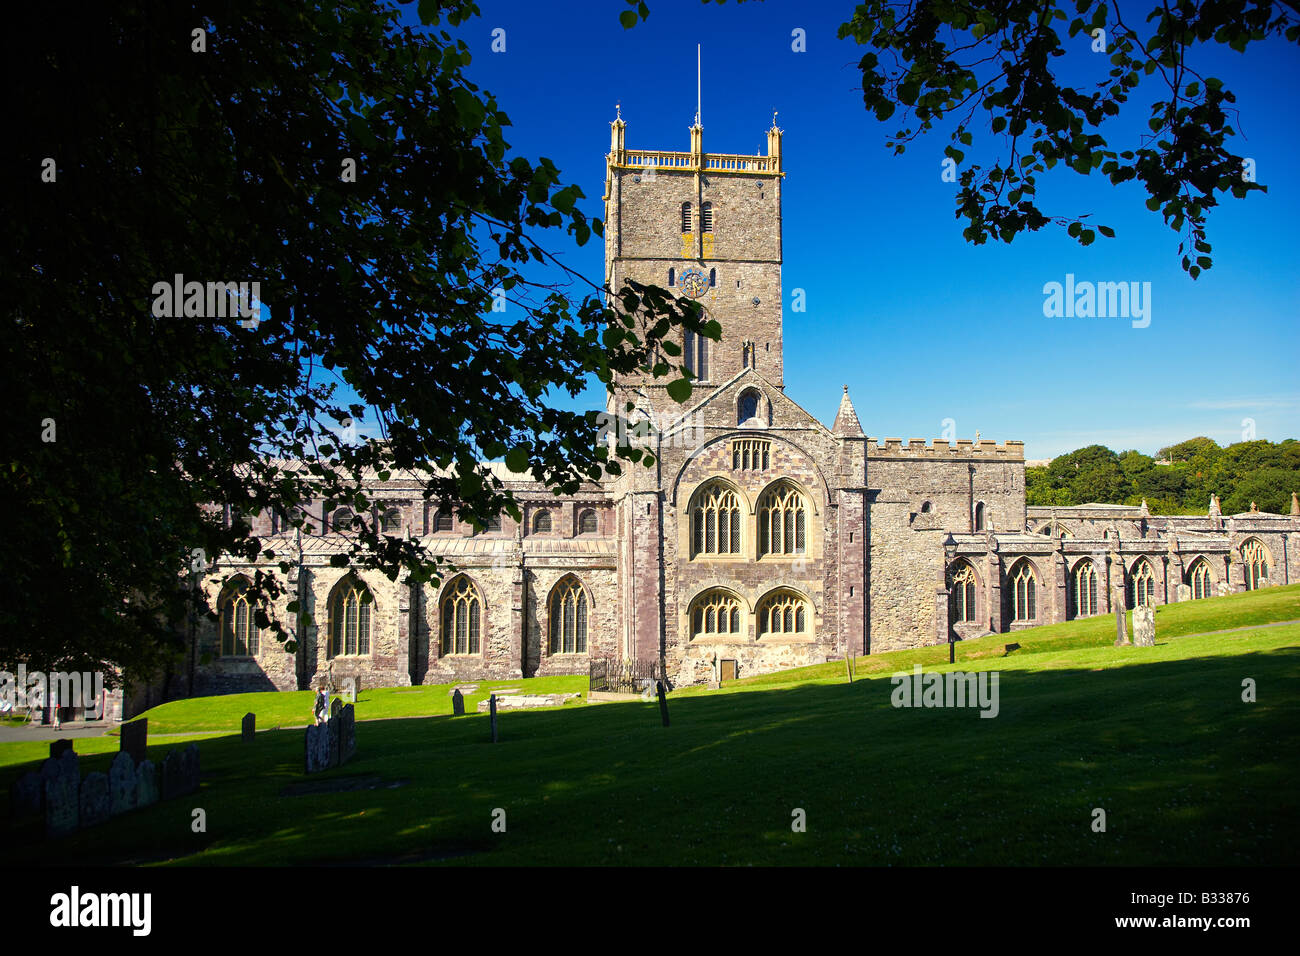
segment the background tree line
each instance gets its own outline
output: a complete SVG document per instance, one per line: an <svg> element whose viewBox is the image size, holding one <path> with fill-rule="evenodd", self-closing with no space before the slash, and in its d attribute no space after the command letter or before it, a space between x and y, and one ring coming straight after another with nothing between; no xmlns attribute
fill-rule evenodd
<svg viewBox="0 0 1300 956"><path fill-rule="evenodd" d="M1260 511L1289 514L1291 494L1300 490L1300 441L1291 438L1278 443L1263 440L1243 441L1223 447L1208 437L1197 437L1160 449L1154 458L1133 449L1119 453L1100 445L1091 445L1053 459L1048 466L1026 468L1027 503L1034 506L1077 505L1095 502L1137 505L1145 498L1151 511L1158 514L1205 513L1212 493L1219 495L1223 514L1249 511L1253 501Z"/></svg>

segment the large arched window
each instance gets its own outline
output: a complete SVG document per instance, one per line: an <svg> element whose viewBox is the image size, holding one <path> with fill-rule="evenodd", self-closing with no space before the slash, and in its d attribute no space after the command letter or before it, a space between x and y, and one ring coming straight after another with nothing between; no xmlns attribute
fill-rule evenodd
<svg viewBox="0 0 1300 956"><path fill-rule="evenodd" d="M739 495L731 488L717 481L704 485L692 498L690 509L692 556L741 553L741 505Z"/></svg>
<svg viewBox="0 0 1300 956"><path fill-rule="evenodd" d="M759 638L780 635L807 636L811 634L811 610L807 600L797 593L786 590L777 590L760 599L757 610L757 634Z"/></svg>
<svg viewBox="0 0 1300 956"><path fill-rule="evenodd" d="M552 592L549 605L549 646L551 654L582 654L587 652L588 601L580 582L573 575L567 575L558 582Z"/></svg>
<svg viewBox="0 0 1300 956"><path fill-rule="evenodd" d="M977 618L976 604L977 592L977 580L974 570L968 562L962 561L956 567L952 575L952 583L950 595L950 619L953 624L974 622Z"/></svg>
<svg viewBox="0 0 1300 956"><path fill-rule="evenodd" d="M1191 589L1193 599L1200 599L1212 596L1212 583L1209 564L1202 556L1194 561L1187 572L1187 582Z"/></svg>
<svg viewBox="0 0 1300 956"><path fill-rule="evenodd" d="M220 602L220 657L237 657L258 656L260 649L260 633L254 621L254 611L247 593L249 585L247 579L240 577L229 583Z"/></svg>
<svg viewBox="0 0 1300 956"><path fill-rule="evenodd" d="M692 602L689 612L691 637L695 638L719 635L726 637L742 637L745 623L741 603L735 596L725 591L715 589L704 592Z"/></svg>
<svg viewBox="0 0 1300 956"><path fill-rule="evenodd" d="M1267 583L1269 567L1269 555L1263 544L1259 540L1251 538L1241 546L1241 558L1243 565L1245 586L1247 590L1255 590Z"/></svg>
<svg viewBox="0 0 1300 956"><path fill-rule="evenodd" d="M1070 591L1071 617L1088 617L1098 613L1097 576L1093 561L1085 559L1076 566L1071 576Z"/></svg>
<svg viewBox="0 0 1300 956"><path fill-rule="evenodd" d="M760 404L761 394L757 389L750 388L745 390L738 398L737 409L737 423L742 424L758 417Z"/></svg>
<svg viewBox="0 0 1300 956"><path fill-rule="evenodd" d="M1127 603L1130 608L1141 606L1154 606L1155 576L1150 564L1146 559L1142 558L1132 567L1127 584Z"/></svg>
<svg viewBox="0 0 1300 956"><path fill-rule="evenodd" d="M441 652L442 656L480 654L480 641L482 608L483 604L477 588L469 578L461 576L448 585L441 602Z"/></svg>
<svg viewBox="0 0 1300 956"><path fill-rule="evenodd" d="M1036 590L1037 586L1036 575L1032 566L1028 561L1023 560L1014 567L1010 576L1011 590L1012 618L1013 622L1031 622L1036 620Z"/></svg>
<svg viewBox="0 0 1300 956"><path fill-rule="evenodd" d="M536 534L549 533L552 531L552 517L549 510L541 510L534 515L533 526L533 532Z"/></svg>
<svg viewBox="0 0 1300 956"><path fill-rule="evenodd" d="M763 493L759 500L757 515L758 541L758 557L773 554L803 554L807 552L806 530L808 509L804 497L794 486L786 482L780 482Z"/></svg>
<svg viewBox="0 0 1300 956"><path fill-rule="evenodd" d="M329 603L330 621L328 657L369 655L370 651L372 596L364 584L354 576L348 575L336 585Z"/></svg>

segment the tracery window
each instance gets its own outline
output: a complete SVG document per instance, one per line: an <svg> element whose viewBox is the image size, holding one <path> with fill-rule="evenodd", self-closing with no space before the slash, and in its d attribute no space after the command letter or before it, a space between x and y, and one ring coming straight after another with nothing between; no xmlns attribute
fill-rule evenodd
<svg viewBox="0 0 1300 956"><path fill-rule="evenodd" d="M1130 575L1128 586L1128 603L1130 607L1145 606L1150 606L1154 605L1155 575L1150 565L1144 557L1134 567Z"/></svg>
<svg viewBox="0 0 1300 956"><path fill-rule="evenodd" d="M260 631L255 624L253 608L247 593L249 585L246 579L240 578L228 585L228 591L221 603L220 633L221 637L220 656L227 657L257 656L260 649Z"/></svg>
<svg viewBox="0 0 1300 956"><path fill-rule="evenodd" d="M963 561L953 575L950 599L950 615L952 623L968 623L976 620L976 576L970 564Z"/></svg>
<svg viewBox="0 0 1300 956"><path fill-rule="evenodd" d="M587 653L588 602L586 594L577 578L567 574L554 588L551 595L549 610L549 647L552 654Z"/></svg>
<svg viewBox="0 0 1300 956"><path fill-rule="evenodd" d="M1268 574L1268 555L1262 543L1256 539L1251 539L1243 544L1241 551L1244 573L1245 586L1247 590L1254 590L1259 588L1262 584L1267 582Z"/></svg>
<svg viewBox="0 0 1300 956"><path fill-rule="evenodd" d="M1191 589L1193 599L1199 599L1212 596L1211 577L1208 562L1203 558L1198 558L1191 566L1188 572L1188 583Z"/></svg>
<svg viewBox="0 0 1300 956"><path fill-rule="evenodd" d="M743 616L740 602L733 594L719 590L709 590L698 596L692 604L690 611L691 633L692 638L711 635L742 636Z"/></svg>
<svg viewBox="0 0 1300 956"><path fill-rule="evenodd" d="M783 482L768 489L760 498L757 512L758 524L758 557L770 554L805 554L807 549L806 535L807 507L803 496L793 485Z"/></svg>
<svg viewBox="0 0 1300 956"><path fill-rule="evenodd" d="M1074 570L1071 580L1071 602L1075 617L1088 617L1098 613L1097 576L1092 560L1083 560Z"/></svg>
<svg viewBox="0 0 1300 956"><path fill-rule="evenodd" d="M442 626L441 655L446 655L480 654L480 640L482 601L477 588L467 577L461 576L449 586L441 602L441 618Z"/></svg>
<svg viewBox="0 0 1300 956"><path fill-rule="evenodd" d="M695 493L690 507L691 515L692 557L716 554L739 554L741 550L741 509L739 497L734 490L719 482L712 482Z"/></svg>
<svg viewBox="0 0 1300 956"><path fill-rule="evenodd" d="M810 610L807 600L794 592L781 590L769 594L760 601L757 612L757 631L760 638L773 635L804 635L810 632Z"/></svg>
<svg viewBox="0 0 1300 956"><path fill-rule="evenodd" d="M336 585L330 603L330 635L327 655L331 658L339 656L361 656L370 654L370 629L373 598L364 584L353 576L347 576Z"/></svg>
<svg viewBox="0 0 1300 956"><path fill-rule="evenodd" d="M767 470L770 465L770 454L771 442L763 440L740 439L731 441L733 470Z"/></svg>
<svg viewBox="0 0 1300 956"><path fill-rule="evenodd" d="M1029 562L1022 560L1013 570L1011 577L1013 622L1027 622L1036 620L1036 576Z"/></svg>

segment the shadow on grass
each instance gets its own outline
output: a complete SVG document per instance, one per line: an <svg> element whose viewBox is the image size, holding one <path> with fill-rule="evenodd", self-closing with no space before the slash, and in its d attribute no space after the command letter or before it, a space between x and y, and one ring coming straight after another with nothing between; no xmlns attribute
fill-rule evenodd
<svg viewBox="0 0 1300 956"><path fill-rule="evenodd" d="M894 709L887 678L670 698L671 728L660 727L657 704L636 702L578 709L499 714L501 742L490 743L487 716L401 718L357 724L358 756L346 766L311 779L358 777L411 781L403 787L280 796L286 787L302 783L303 731L266 732L250 743L227 737L202 743L203 787L198 794L127 815L59 842L41 843L30 833L13 833L8 846L23 857L49 863L252 865L418 863L561 864L691 864L1222 865L1296 862L1300 709L1300 648L1148 663L1105 670L1002 671L997 719L982 719L977 709ZM1257 680L1259 703L1243 703L1241 681ZM81 770L106 770L111 754L84 758ZM191 812L206 809L207 832L192 833ZM1091 829L1097 808L1106 810L1107 832ZM806 816L806 833L791 830L799 810ZM5 788L25 767L0 772ZM159 764L168 745L156 745L149 756Z"/></svg>

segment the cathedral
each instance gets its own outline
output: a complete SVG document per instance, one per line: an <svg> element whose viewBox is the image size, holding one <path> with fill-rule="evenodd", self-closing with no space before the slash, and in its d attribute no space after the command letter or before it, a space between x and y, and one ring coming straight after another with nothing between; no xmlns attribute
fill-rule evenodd
<svg viewBox="0 0 1300 956"><path fill-rule="evenodd" d="M385 533L414 536L457 568L435 587L329 566L354 515L346 509L311 515L317 533L294 540L270 514L253 517L254 532L300 557L277 612L299 642L293 654L255 627L246 595L249 567L223 557L199 582L221 620L193 627L184 674L173 675L168 696L299 689L352 676L371 687L587 673L596 662L654 667L675 686L742 677L864 654L934 644L1111 612L1116 603L1163 604L1300 580L1300 513L1222 515L1215 499L1204 516L1152 517L1144 506L1027 507L1022 442L868 438L845 385L833 423L822 424L786 394L783 377L782 131L772 124L765 156L705 152L698 118L686 152L627 148L622 116L613 121L604 185L606 286L616 290L629 278L697 300L723 328L721 342L685 333L679 344L696 381L686 405L673 403L660 379L618 380L606 416L615 421L630 402L655 427L645 433L655 461L562 497L493 463L486 465L510 487L523 512L477 532L449 509L424 501L420 475L395 473L366 487L370 500L382 502ZM296 596L311 621L284 606Z"/></svg>

